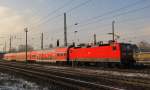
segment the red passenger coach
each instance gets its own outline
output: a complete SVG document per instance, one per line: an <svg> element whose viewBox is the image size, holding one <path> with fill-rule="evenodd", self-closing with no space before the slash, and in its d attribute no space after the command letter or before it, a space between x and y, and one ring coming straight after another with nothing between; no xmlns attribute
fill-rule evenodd
<svg viewBox="0 0 150 90"><path fill-rule="evenodd" d="M56 61L66 61L67 57L67 49L69 48L57 48L53 51L55 52L55 57Z"/></svg>
<svg viewBox="0 0 150 90"><path fill-rule="evenodd" d="M16 59L16 54L14 53L8 53L10 54L5 54L3 59L6 60L11 61Z"/></svg>
<svg viewBox="0 0 150 90"><path fill-rule="evenodd" d="M66 59L67 55L66 57L67 53L66 55L67 48L57 48L49 50L34 51L31 52L31 60L39 62L59 62L64 61L62 62L66 61Z"/></svg>
<svg viewBox="0 0 150 90"><path fill-rule="evenodd" d="M38 51L32 51L30 52L30 55L28 55L28 60L29 60L33 62L34 61L38 60ZM29 57L29 56L31 56Z"/></svg>

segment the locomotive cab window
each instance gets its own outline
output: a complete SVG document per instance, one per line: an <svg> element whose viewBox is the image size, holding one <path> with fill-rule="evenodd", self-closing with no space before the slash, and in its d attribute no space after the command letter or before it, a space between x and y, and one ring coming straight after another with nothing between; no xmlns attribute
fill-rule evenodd
<svg viewBox="0 0 150 90"><path fill-rule="evenodd" d="M131 52L132 50L132 49L131 45L126 44L128 45L123 45L122 48L124 52Z"/></svg>

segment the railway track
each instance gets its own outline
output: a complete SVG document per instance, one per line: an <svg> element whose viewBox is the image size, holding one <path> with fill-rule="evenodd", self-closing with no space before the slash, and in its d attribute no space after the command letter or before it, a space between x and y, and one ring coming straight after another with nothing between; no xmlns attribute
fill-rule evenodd
<svg viewBox="0 0 150 90"><path fill-rule="evenodd" d="M123 89L110 86L106 85L99 84L92 82L82 80L78 79L70 78L71 77L66 77L61 75L57 75L53 73L53 74L48 71L41 70L38 68L35 69L35 65L34 68L32 65L32 67L28 67L28 65L23 65L24 64L19 65L15 65L14 67L14 65L9 63L10 64L6 63L8 64L0 62L0 67L2 71L2 69L6 70L13 71L13 72L22 74L28 76L40 79L47 81L48 81L61 85L68 87L72 89L83 90L89 90L93 89L97 90L95 89L100 90L98 89L107 90L123 90ZM26 68L24 67L26 66ZM28 69L30 68L30 70ZM52 69L51 71L53 71Z"/></svg>
<svg viewBox="0 0 150 90"><path fill-rule="evenodd" d="M144 89L150 89L150 79L148 78L144 78L121 76L117 76L109 74L101 74L91 73L84 71L80 70L63 68L49 67L41 66L43 65L32 64L32 67L31 64L16 63L6 62L0 62L0 68L3 69L8 70L19 73L29 76L35 77L39 79L49 80L55 82L57 81L58 84L61 84L72 88L81 89L89 89L114 90L131 90L135 89L139 90Z"/></svg>
<svg viewBox="0 0 150 90"><path fill-rule="evenodd" d="M106 66L108 67L100 66L84 66L74 65L75 68L80 68L94 70L104 70L111 71L126 72L137 73L141 73L150 74L150 64L145 64L137 63L137 65L136 65L132 67L133 66L129 67L118 67L116 66L112 67ZM56 67L58 68L58 67L63 67L64 68L65 67L69 67L69 68L73 66L69 65L63 65L48 63L34 63L34 65L40 66L40 65L44 66L42 65L47 66L49 66L47 67L52 66L51 68ZM60 68L58 69L62 69Z"/></svg>

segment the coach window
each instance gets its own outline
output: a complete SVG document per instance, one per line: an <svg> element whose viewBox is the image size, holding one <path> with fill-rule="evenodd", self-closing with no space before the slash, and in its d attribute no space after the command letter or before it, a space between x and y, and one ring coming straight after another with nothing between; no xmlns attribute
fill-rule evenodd
<svg viewBox="0 0 150 90"><path fill-rule="evenodd" d="M64 53L64 56L66 56L66 53Z"/></svg>
<svg viewBox="0 0 150 90"><path fill-rule="evenodd" d="M35 56L37 55L32 55L33 58L37 57Z"/></svg>
<svg viewBox="0 0 150 90"><path fill-rule="evenodd" d="M52 58L50 55L49 57L50 61Z"/></svg>

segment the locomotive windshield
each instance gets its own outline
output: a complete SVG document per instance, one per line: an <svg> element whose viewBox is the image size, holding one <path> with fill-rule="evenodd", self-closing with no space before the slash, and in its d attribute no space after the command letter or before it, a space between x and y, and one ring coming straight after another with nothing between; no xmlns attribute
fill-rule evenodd
<svg viewBox="0 0 150 90"><path fill-rule="evenodd" d="M139 52L139 48L134 44L123 44L122 47L122 51L125 52L129 52L138 53Z"/></svg>
<svg viewBox="0 0 150 90"><path fill-rule="evenodd" d="M132 52L133 51L132 46L131 44L122 44L122 51L125 52Z"/></svg>
<svg viewBox="0 0 150 90"><path fill-rule="evenodd" d="M134 47L137 45L129 44L121 44L121 58L123 63L127 63L132 61L135 62L134 59L135 50L138 50Z"/></svg>

